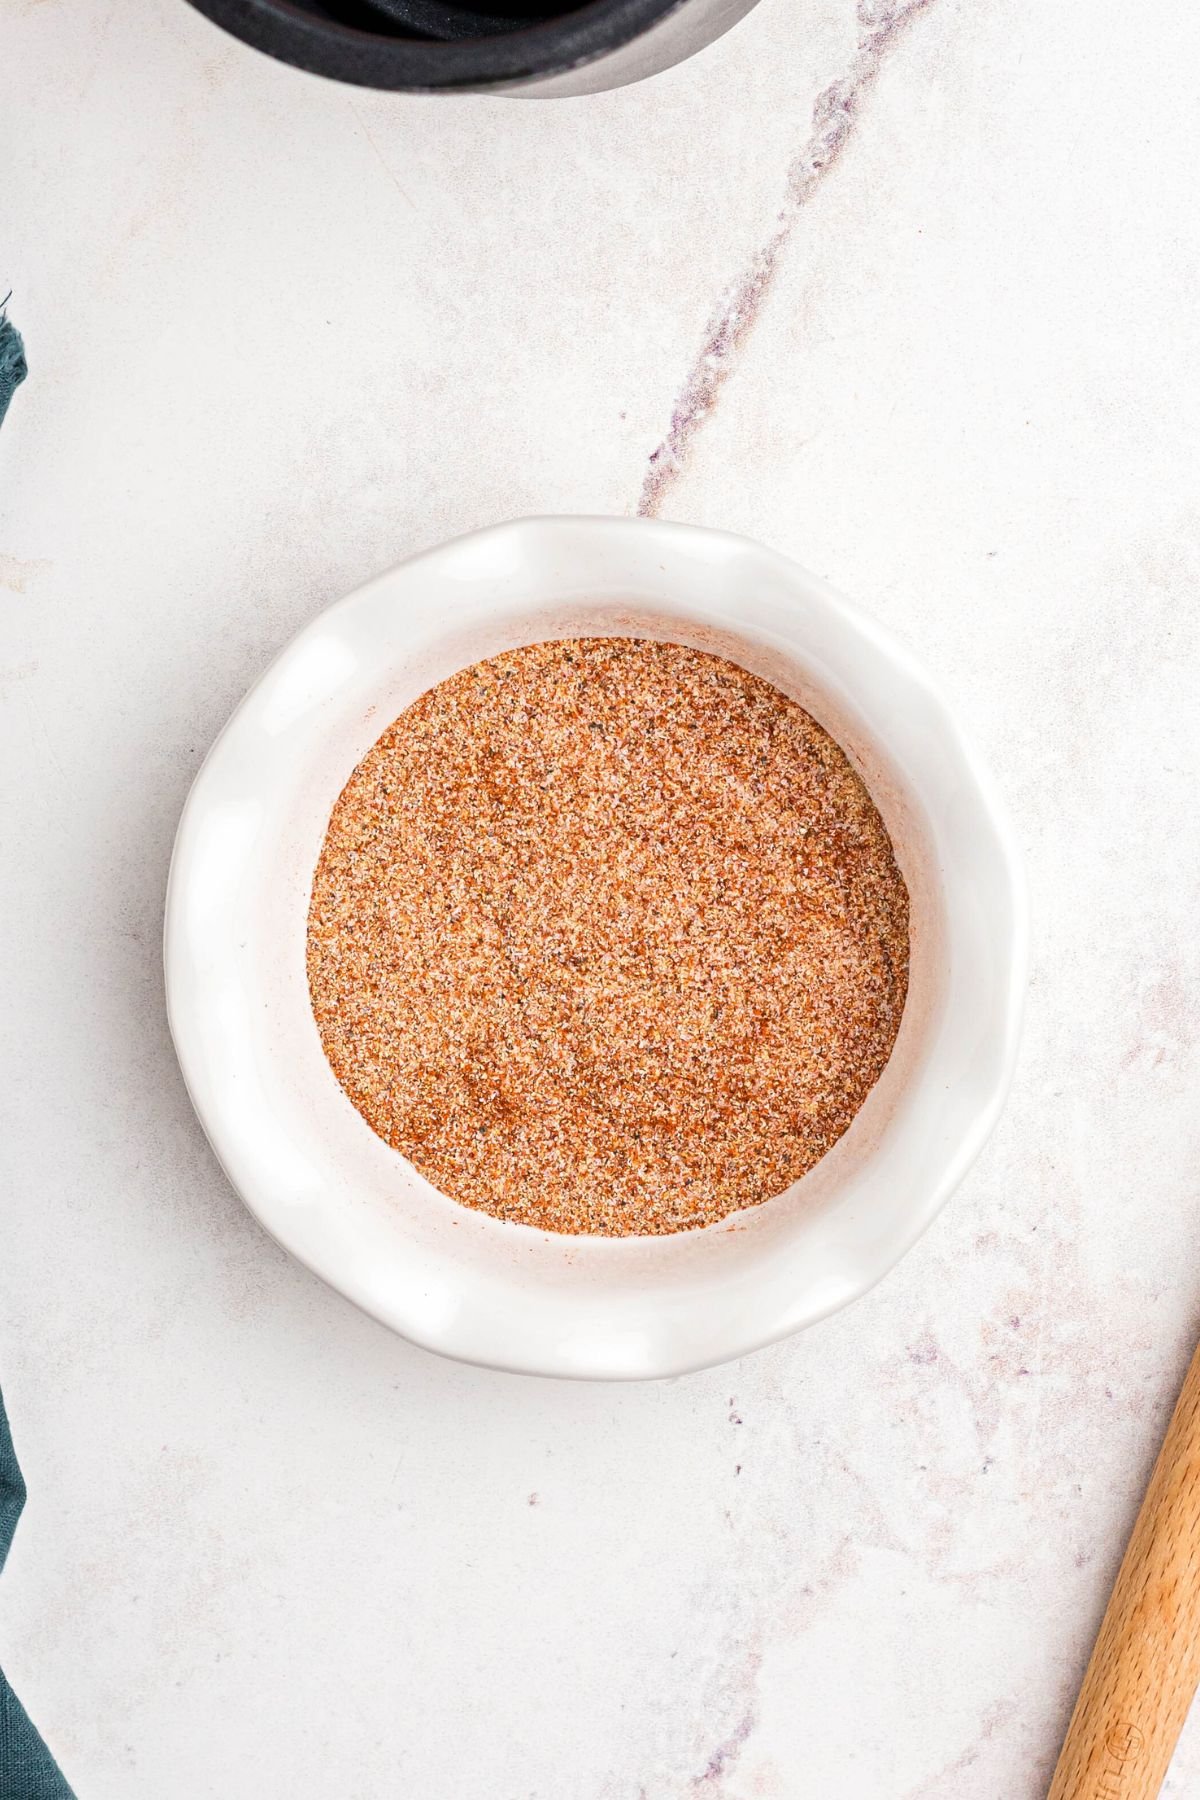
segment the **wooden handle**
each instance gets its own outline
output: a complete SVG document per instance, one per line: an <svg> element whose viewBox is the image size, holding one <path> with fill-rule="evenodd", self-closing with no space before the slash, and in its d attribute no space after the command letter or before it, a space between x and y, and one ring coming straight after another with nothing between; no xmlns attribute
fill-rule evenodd
<svg viewBox="0 0 1200 1800"><path fill-rule="evenodd" d="M1065 1740L1047 1800L1156 1800L1200 1677L1200 1348L1192 1360L1113 1590Z"/></svg>

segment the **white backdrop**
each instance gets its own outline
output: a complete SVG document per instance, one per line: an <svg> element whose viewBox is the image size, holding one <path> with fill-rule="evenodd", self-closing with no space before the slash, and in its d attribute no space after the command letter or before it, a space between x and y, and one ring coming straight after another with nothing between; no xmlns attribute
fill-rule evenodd
<svg viewBox="0 0 1200 1800"><path fill-rule="evenodd" d="M256 58L176 0L0 0L0 285L27 340L31 373L0 436L0 577L5 963L0 1373L32 1495L0 1593L0 1658L85 1800L1032 1800L1041 1795L1117 1560L1200 1319L1200 826L1200 504L1197 500L1200 15L1182 0L1052 10L1034 0L931 0L863 62L852 0L771 0L697 61L634 91L570 102L397 98L338 89ZM681 398L665 514L750 532L797 556L906 636L957 696L1008 795L1029 860L1038 941L1023 1061L1001 1129L939 1224L881 1289L813 1333L727 1370L642 1389L555 1385L452 1367L397 1342L280 1255L229 1192L189 1111L165 1032L158 942L170 839L192 772L240 693L314 610L402 555L458 530L531 510L631 511ZM815 98L845 78L849 134L825 180L809 182ZM695 420L695 358L732 291L715 411ZM1168 1793L1200 1787L1200 1729L1181 1748ZM765 294L754 274L783 217L785 240Z"/></svg>

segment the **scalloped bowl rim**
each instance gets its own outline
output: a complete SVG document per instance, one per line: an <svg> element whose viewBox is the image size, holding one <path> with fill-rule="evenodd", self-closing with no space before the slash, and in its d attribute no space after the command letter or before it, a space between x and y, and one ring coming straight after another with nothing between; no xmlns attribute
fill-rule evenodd
<svg viewBox="0 0 1200 1800"><path fill-rule="evenodd" d="M871 1289L927 1228L981 1149L1000 1112L1015 1066L1028 955L1027 905L1018 846L992 780L926 670L877 622L786 557L733 533L644 519L552 516L490 526L415 556L320 613L292 639L238 707L198 773L181 815L168 882L164 942L168 1018L187 1088L217 1158L252 1213L287 1250L359 1306L410 1340L457 1359L524 1373L602 1379L668 1377L743 1355L817 1321ZM890 828L913 900L913 978L898 1044L882 1079L843 1140L788 1194L703 1230L650 1239L568 1238L494 1220L445 1199L371 1132L342 1095L321 1053L303 976L303 937L311 873L332 802L367 747L417 693L481 656L534 638L608 631L671 637L732 656L797 696L838 738L865 776Z"/></svg>

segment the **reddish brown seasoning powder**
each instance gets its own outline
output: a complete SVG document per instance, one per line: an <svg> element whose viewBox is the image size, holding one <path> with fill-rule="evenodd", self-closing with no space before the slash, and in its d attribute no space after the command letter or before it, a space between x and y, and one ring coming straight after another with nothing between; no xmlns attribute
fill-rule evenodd
<svg viewBox="0 0 1200 1800"><path fill-rule="evenodd" d="M769 683L720 658L668 642L613 638L539 643L470 667L426 693L401 715L356 768L334 809L313 882L306 955L312 1004L326 1054L342 1087L369 1125L447 1196L506 1219L567 1233L660 1234L705 1225L778 1194L815 1164L846 1130L885 1066L897 1033L908 987L908 898L885 828L865 787L829 734Z"/></svg>

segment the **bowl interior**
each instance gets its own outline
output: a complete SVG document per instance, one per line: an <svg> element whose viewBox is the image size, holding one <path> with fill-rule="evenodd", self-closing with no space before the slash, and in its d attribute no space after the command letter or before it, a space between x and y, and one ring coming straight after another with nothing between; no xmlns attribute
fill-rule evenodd
<svg viewBox="0 0 1200 1800"><path fill-rule="evenodd" d="M572 93L625 84L669 65L722 33L755 4L755 0L576 0L576 4L541 5L532 0L421 0L192 0L193 5L216 23L264 52L334 79L384 89L421 90L523 87L532 82L539 91Z"/></svg>
<svg viewBox="0 0 1200 1800"><path fill-rule="evenodd" d="M295 640L238 710L199 776L180 829L168 903L167 973L172 1027L195 1106L231 1179L258 1217L292 1252L378 1318L434 1349L497 1366L569 1375L665 1375L735 1355L825 1314L871 1285L926 1225L977 1149L996 1111L1011 1059L1021 911L1010 854L985 784L924 677L872 624L783 559L735 537L636 521L545 520L492 529L414 560L327 611ZM891 834L912 901L911 991L890 1064L845 1137L811 1173L778 1198L701 1231L644 1239L569 1238L499 1221L450 1202L374 1134L343 1095L324 1058L309 1004L303 952L311 878L332 806L357 760L416 695L469 663L537 639L610 634L669 638L731 658L800 700L843 746L866 780Z"/></svg>

